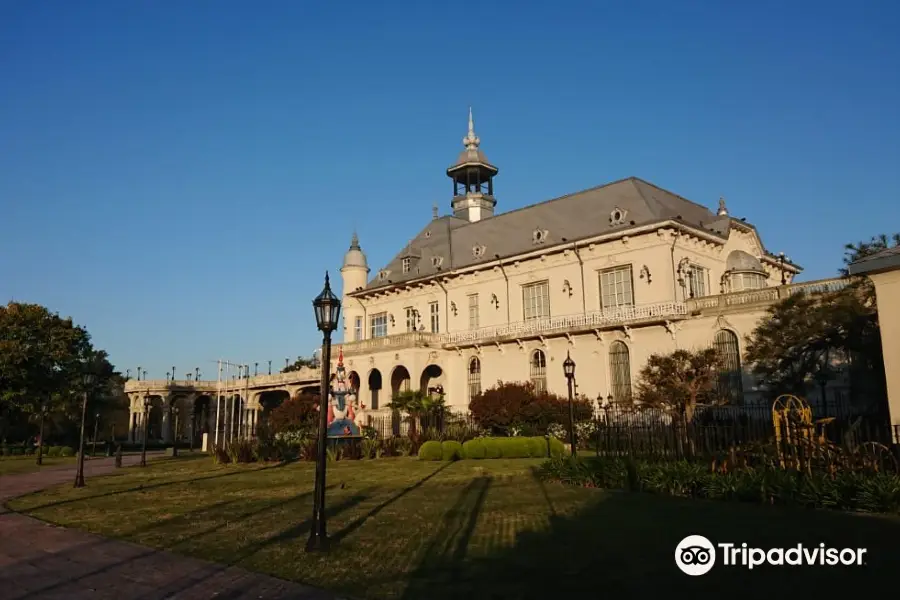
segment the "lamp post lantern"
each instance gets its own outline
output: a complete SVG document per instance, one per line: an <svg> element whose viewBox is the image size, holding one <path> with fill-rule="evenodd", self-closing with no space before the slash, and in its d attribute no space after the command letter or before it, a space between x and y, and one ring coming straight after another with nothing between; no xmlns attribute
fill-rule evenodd
<svg viewBox="0 0 900 600"><path fill-rule="evenodd" d="M43 451L43 446L44 422L49 410L48 403L46 401L41 405L40 412L40 419L38 443L38 452L36 462L37 465L42 465Z"/></svg>
<svg viewBox="0 0 900 600"><path fill-rule="evenodd" d="M151 402L151 398L148 390L144 398L143 427L142 448L140 466L142 467L146 467L146 449L148 433L149 417Z"/></svg>
<svg viewBox="0 0 900 600"><path fill-rule="evenodd" d="M268 360L268 375L270 375L272 374L272 370L271 364L272 366L272 361L270 360Z"/></svg>
<svg viewBox="0 0 900 600"><path fill-rule="evenodd" d="M200 380L200 376L201 376L199 367L195 367L195 373L194 380L195 382L199 382Z"/></svg>
<svg viewBox="0 0 900 600"><path fill-rule="evenodd" d="M575 428L573 393L575 370L575 363L567 351L567 357L563 363L564 373L567 380L568 390L569 423L571 451L573 457L577 457L577 444Z"/></svg>
<svg viewBox="0 0 900 600"><path fill-rule="evenodd" d="M95 416L95 422L94 433L92 443L92 457L94 457L96 453L96 446L97 442L99 421L100 417L100 413L96 411Z"/></svg>
<svg viewBox="0 0 900 600"><path fill-rule="evenodd" d="M326 530L325 501L327 425L327 404L329 400L331 333L337 328L341 307L340 301L333 293L330 287L328 273L326 272L324 290L312 301L318 328L323 334L319 411L319 421L314 501L313 522L310 536L306 545L306 552L326 550L328 545Z"/></svg>
<svg viewBox="0 0 900 600"><path fill-rule="evenodd" d="M91 389L95 380L95 375L89 372L84 375L83 380L84 387L83 394L82 416L78 457L78 463L74 487L79 488L85 486L84 477L84 438L86 422L86 414L88 401Z"/></svg>
<svg viewBox="0 0 900 600"><path fill-rule="evenodd" d="M786 279L785 262L787 258L783 252L779 252L778 257L780 265L781 275L781 285L786 285Z"/></svg>

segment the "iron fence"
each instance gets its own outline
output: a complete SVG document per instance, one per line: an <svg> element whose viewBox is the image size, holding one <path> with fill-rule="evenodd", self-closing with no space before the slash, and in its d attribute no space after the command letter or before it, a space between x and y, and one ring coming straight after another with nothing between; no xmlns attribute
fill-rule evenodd
<svg viewBox="0 0 900 600"><path fill-rule="evenodd" d="M692 415L678 414L666 408L611 404L596 409L592 418L576 422L576 438L579 451L597 455L667 460L689 459L708 460L720 458L736 451L749 451L755 446L775 443L794 452L799 444L819 449L880 447L897 449L900 444L900 426L893 426L877 411L839 399L808 401L811 412L810 422L804 425L774 418L771 405L697 406ZM569 443L568 422L540 426L523 424L485 430L470 413L440 413L410 416L396 412L386 416L368 416L366 431L368 435L380 437L402 436L423 439L455 439L462 441L480 435L543 435L548 432Z"/></svg>

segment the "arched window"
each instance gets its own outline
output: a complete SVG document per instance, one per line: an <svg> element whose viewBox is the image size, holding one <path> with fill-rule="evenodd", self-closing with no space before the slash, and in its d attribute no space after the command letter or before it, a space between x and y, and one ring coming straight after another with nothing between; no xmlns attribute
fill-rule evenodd
<svg viewBox="0 0 900 600"><path fill-rule="evenodd" d="M615 341L610 346L609 354L610 368L611 393L615 402L630 402L632 399L632 392L629 349L622 341Z"/></svg>
<svg viewBox="0 0 900 600"><path fill-rule="evenodd" d="M531 356L530 365L530 379L537 392L543 392L547 390L546 377L546 356L542 350L535 350Z"/></svg>
<svg viewBox="0 0 900 600"><path fill-rule="evenodd" d="M470 400L481 393L481 365L478 357L472 357L469 363L468 372L468 386L469 400Z"/></svg>
<svg viewBox="0 0 900 600"><path fill-rule="evenodd" d="M741 359L737 335L733 331L723 329L717 332L714 339L714 347L722 360L722 369L719 374L718 383L718 390L720 395L732 404L741 404L743 399Z"/></svg>

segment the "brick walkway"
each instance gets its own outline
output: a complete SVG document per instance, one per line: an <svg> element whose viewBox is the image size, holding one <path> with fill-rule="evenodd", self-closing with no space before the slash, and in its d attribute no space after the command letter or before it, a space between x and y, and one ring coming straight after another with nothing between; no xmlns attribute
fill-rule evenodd
<svg viewBox="0 0 900 600"><path fill-rule="evenodd" d="M100 599L133 600L177 599L189 600L215 598L221 600L277 599L336 600L332 595L317 589L232 567L228 567L51 525L7 510L2 505L11 498L74 480L75 466L45 467L41 472L0 477L0 600ZM115 471L114 458L91 459L85 463L85 477L90 477ZM139 463L140 456L125 456L122 461L126 466Z"/></svg>

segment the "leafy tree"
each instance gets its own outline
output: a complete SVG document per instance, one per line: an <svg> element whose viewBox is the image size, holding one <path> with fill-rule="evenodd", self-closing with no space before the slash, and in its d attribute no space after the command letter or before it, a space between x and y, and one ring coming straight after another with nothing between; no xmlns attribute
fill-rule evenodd
<svg viewBox="0 0 900 600"><path fill-rule="evenodd" d="M280 433L297 432L304 435L312 436L317 429L320 397L318 394L298 394L287 400L270 412L267 419L269 426L274 433Z"/></svg>
<svg viewBox="0 0 900 600"><path fill-rule="evenodd" d="M294 362L281 370L281 373L295 372L305 368L310 368L314 369L318 368L318 359L314 356L310 358L299 356Z"/></svg>
<svg viewBox="0 0 900 600"><path fill-rule="evenodd" d="M848 286L836 292L819 294L794 294L771 306L766 317L757 326L748 339L746 358L753 366L753 373L764 383L771 397L786 393L803 396L816 381L823 386L838 370L847 369L849 373L851 401L857 403L863 398L883 399L886 395L883 361L874 289L867 277L851 277ZM838 272L849 278L847 267L853 262L887 248L900 245L900 233L889 236L882 234L868 241L845 245L844 267Z"/></svg>
<svg viewBox="0 0 900 600"><path fill-rule="evenodd" d="M845 266L838 271L843 276L849 276L849 265L854 262L888 248L900 246L900 233L895 233L889 236L886 234L881 234L874 236L867 242L849 243L844 246L845 254L843 260Z"/></svg>
<svg viewBox="0 0 900 600"><path fill-rule="evenodd" d="M40 305L12 302L0 308L0 437L5 437L11 433L23 437L27 435L29 419L38 413L42 404L47 404L51 415L51 432L54 425L63 434L81 420L81 394L84 390L83 375L90 370L98 376L95 386L91 391L93 402L89 410L93 411L110 404L120 396L120 382L105 352L93 350L88 332L83 328L74 324L70 318L63 318Z"/></svg>
<svg viewBox="0 0 900 600"><path fill-rule="evenodd" d="M699 350L688 350L680 349L668 354L652 354L640 372L636 392L637 400L645 405L667 407L677 415L682 416L687 423L692 422L696 405L717 403L722 400L716 385L723 367L721 357L713 347Z"/></svg>
<svg viewBox="0 0 900 600"><path fill-rule="evenodd" d="M569 422L568 399L545 391L538 391L531 382L506 382L498 381L497 385L484 391L471 399L469 407L471 414L479 426L499 434L506 434L513 428L517 427L525 429L532 434L543 435L551 424L558 424L568 429ZM574 414L576 423L591 419L593 410L589 401L583 397L577 397L574 402Z"/></svg>

